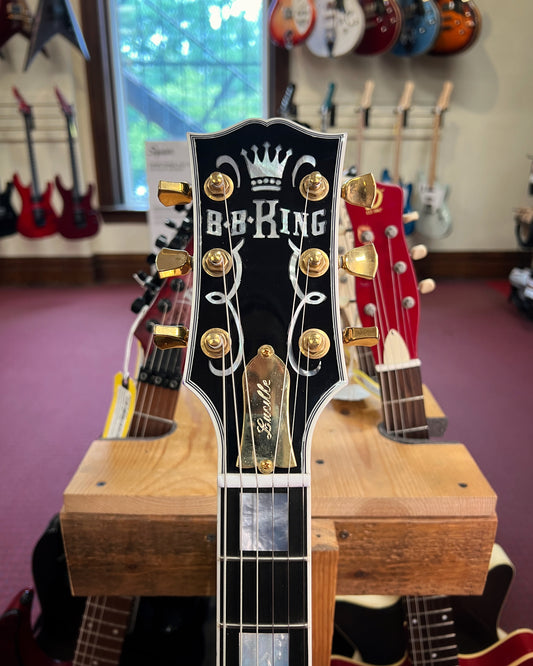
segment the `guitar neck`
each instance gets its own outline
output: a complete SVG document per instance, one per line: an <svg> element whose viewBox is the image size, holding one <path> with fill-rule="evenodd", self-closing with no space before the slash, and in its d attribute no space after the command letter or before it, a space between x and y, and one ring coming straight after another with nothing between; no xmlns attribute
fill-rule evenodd
<svg viewBox="0 0 533 666"><path fill-rule="evenodd" d="M439 113L436 113L433 122L433 132L431 146L431 151L430 164L428 174L428 186L433 189L436 179L436 168L438 152L438 147L440 135L440 129L441 117Z"/></svg>
<svg viewBox="0 0 533 666"><path fill-rule="evenodd" d="M406 616L406 624L408 635L408 652L412 666L423 666L437 664L441 666L458 666L459 662L458 651L453 614L453 610L449 597L441 596L426 596L422 597L410 596L403 599Z"/></svg>
<svg viewBox="0 0 533 666"><path fill-rule="evenodd" d="M27 147L31 173L32 185L32 199L35 201L39 201L41 197L38 178L36 162L34 154L32 136L31 137L32 129L32 118L28 115L24 116Z"/></svg>
<svg viewBox="0 0 533 666"><path fill-rule="evenodd" d="M87 599L72 666L94 666L94 664L106 664L106 666L119 666L123 642L129 626L135 599L132 597L118 596L116 597L91 597Z"/></svg>
<svg viewBox="0 0 533 666"><path fill-rule="evenodd" d="M294 473L284 479L277 475L282 487L258 487L256 475L227 475L219 492L220 523L218 582L219 646L220 663L235 665L276 663L294 666L307 666L310 662L309 646L310 642L309 610L310 604L309 522L307 518L309 502L309 486L300 474ZM250 487L238 488L243 479L250 481Z"/></svg>
<svg viewBox="0 0 533 666"><path fill-rule="evenodd" d="M69 149L69 153L73 185L72 189L74 201L79 201L80 197L80 192L78 175L73 135L72 130L72 118L67 116L66 117L67 133Z"/></svg>
<svg viewBox="0 0 533 666"><path fill-rule="evenodd" d="M425 409L421 375L419 362L414 361L402 367L378 365L377 369L382 393L382 405L385 427L388 434L397 437L411 439L428 439L429 435L428 424Z"/></svg>

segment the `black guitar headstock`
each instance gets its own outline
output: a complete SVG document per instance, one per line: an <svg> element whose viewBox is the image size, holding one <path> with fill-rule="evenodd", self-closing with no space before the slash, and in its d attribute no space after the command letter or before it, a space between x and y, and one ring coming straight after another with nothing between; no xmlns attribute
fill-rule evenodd
<svg viewBox="0 0 533 666"><path fill-rule="evenodd" d="M181 184L180 195L193 197L194 220L193 302L188 344L184 383L198 395L212 416L219 444L219 470L220 474L283 471L307 472L310 435L321 409L346 379L339 316L338 289L337 222L346 135L342 134L321 134L284 119L245 121L225 131L207 135L189 134L193 176L192 195ZM173 200L168 194L160 199Z"/></svg>

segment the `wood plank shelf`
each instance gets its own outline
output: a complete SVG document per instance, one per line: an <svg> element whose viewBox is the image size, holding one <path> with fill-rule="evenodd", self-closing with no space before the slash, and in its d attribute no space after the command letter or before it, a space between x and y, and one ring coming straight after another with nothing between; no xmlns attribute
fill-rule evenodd
<svg viewBox="0 0 533 666"><path fill-rule="evenodd" d="M379 402L371 398L358 402L332 401L323 412L315 430L312 447L312 472L313 560L334 562L337 594L481 594L484 584L496 529L496 495L463 444L440 443L406 444L393 441L379 433ZM203 405L183 387L176 412L176 429L162 439L104 440L94 441L65 491L61 521L72 588L75 595L210 595L215 594L217 454L213 428ZM443 417L431 394L426 392L426 410L429 416Z"/></svg>

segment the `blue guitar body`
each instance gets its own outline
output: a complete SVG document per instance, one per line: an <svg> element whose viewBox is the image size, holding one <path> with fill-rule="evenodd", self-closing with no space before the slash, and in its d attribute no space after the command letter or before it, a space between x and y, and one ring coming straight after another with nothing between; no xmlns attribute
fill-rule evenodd
<svg viewBox="0 0 533 666"><path fill-rule="evenodd" d="M430 50L439 35L441 23L441 15L438 5L432 0L398 0L402 13L402 29L398 39L391 51L394 55L408 57L424 54Z"/></svg>
<svg viewBox="0 0 533 666"><path fill-rule="evenodd" d="M400 180L399 184L402 188L403 192L403 215L411 215L414 211L411 203L413 188L412 183L405 184ZM414 232L415 226L415 220L413 219L407 222L404 222L404 232L406 236ZM381 182L388 183L394 182L388 170L389 169L384 169L381 175Z"/></svg>

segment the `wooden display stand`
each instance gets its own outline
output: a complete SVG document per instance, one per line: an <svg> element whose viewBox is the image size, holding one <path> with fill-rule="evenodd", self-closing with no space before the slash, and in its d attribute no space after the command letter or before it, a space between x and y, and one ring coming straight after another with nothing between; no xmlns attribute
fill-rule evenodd
<svg viewBox="0 0 533 666"><path fill-rule="evenodd" d="M313 649L315 666L328 664L335 594L478 594L482 593L496 529L496 496L463 444L408 444L393 442L376 429L380 419L379 403L371 398L358 402L333 401L326 407L315 429L312 448L313 583ZM72 587L74 595L215 595L217 454L213 428L203 405L186 389L182 387L176 415L176 430L162 439L104 440L94 441L65 492L61 520ZM431 395L425 395L428 416L443 416Z"/></svg>

